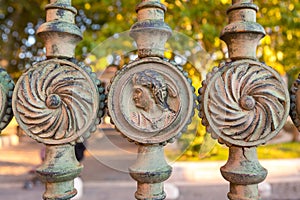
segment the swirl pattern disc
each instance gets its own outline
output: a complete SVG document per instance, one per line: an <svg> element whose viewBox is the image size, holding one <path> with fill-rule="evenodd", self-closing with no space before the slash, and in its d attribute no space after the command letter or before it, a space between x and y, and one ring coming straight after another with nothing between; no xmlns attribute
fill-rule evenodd
<svg viewBox="0 0 300 200"><path fill-rule="evenodd" d="M278 74L271 68L259 62L247 60L248 61L238 61L227 64L214 74L208 84L203 97L203 109L205 117L208 123L209 129L219 138L230 144L241 146L255 146L266 142L275 136L283 126L288 115L289 107L289 95L284 83Z"/></svg>
<svg viewBox="0 0 300 200"><path fill-rule="evenodd" d="M290 114L291 118L293 121L299 132L300 130L300 73L298 77L298 78L294 83L291 88L291 105Z"/></svg>
<svg viewBox="0 0 300 200"><path fill-rule="evenodd" d="M4 69L0 68L0 132L8 125L11 120L13 116L12 107L12 95L14 87L14 83L10 76L8 74Z"/></svg>
<svg viewBox="0 0 300 200"><path fill-rule="evenodd" d="M88 74L84 70L74 63L64 60L53 59L41 62L37 64L25 73L21 77L17 84L17 89L14 95L14 103L13 108L18 122L22 129L31 137L40 142L48 144L60 144L73 142L92 128L97 117L99 97L98 90L95 84Z"/></svg>

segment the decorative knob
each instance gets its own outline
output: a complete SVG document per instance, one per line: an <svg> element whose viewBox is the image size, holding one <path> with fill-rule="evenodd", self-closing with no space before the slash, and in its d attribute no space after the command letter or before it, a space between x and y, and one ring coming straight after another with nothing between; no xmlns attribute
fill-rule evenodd
<svg viewBox="0 0 300 200"><path fill-rule="evenodd" d="M255 105L255 103L256 103L254 98L253 97L248 95L245 95L241 97L240 102L240 106L244 109L249 111L250 110L254 109Z"/></svg>

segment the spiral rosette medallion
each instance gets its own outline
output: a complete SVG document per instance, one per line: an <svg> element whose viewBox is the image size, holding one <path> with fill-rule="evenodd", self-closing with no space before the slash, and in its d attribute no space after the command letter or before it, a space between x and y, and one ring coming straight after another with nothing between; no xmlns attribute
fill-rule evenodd
<svg viewBox="0 0 300 200"><path fill-rule="evenodd" d="M10 76L8 74L4 69L0 68L0 132L8 125L11 120L13 116L12 107L12 96L14 87L14 83Z"/></svg>
<svg viewBox="0 0 300 200"><path fill-rule="evenodd" d="M292 86L290 94L291 94L291 104L290 115L293 121L299 132L300 132L300 73L297 80L296 78L296 80Z"/></svg>
<svg viewBox="0 0 300 200"><path fill-rule="evenodd" d="M17 120L20 126L29 136L38 141L47 144L57 144L72 143L94 129L99 113L99 91L97 85L88 72L76 63L65 60L52 59L38 63L31 68L22 75L17 83L13 98L13 109Z"/></svg>
<svg viewBox="0 0 300 200"><path fill-rule="evenodd" d="M200 94L199 100L200 104L200 115L203 119L203 124L207 126L213 137L220 139L226 143L241 146L256 146L265 143L278 134L279 130L283 127L289 112L290 101L288 92L283 81L276 71L269 67L261 63L250 60L241 60L224 64L219 69L215 68L213 72L208 77L207 82L204 82L203 87L199 92Z"/></svg>

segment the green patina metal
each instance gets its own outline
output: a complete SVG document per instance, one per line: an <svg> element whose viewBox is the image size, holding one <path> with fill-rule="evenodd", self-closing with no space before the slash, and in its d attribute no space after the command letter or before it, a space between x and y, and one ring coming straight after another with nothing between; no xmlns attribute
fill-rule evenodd
<svg viewBox="0 0 300 200"><path fill-rule="evenodd" d="M174 142L175 138L185 131L187 124L191 123L191 118L194 114L194 90L191 85L191 82L181 68L164 58L164 47L166 42L171 35L172 31L168 25L164 22L164 14L167 8L158 0L143 0L136 8L138 20L131 28L130 35L136 41L139 59L130 63L122 68L113 79L108 94L108 109L111 117L116 127L129 141L134 142L138 145L138 157L135 164L129 168L130 174L133 179L137 181L137 190L135 194L135 199L146 200L154 200L165 199L166 195L163 188L163 182L171 176L172 168L167 163L164 157L163 146L170 142Z"/></svg>
<svg viewBox="0 0 300 200"><path fill-rule="evenodd" d="M90 68L79 62L74 59L74 52L76 45L81 39L81 33L78 27L74 23L74 18L76 13L76 9L72 7L70 0L53 0L46 6L47 18L47 22L40 26L37 34L45 40L47 60L35 64L18 79L13 97L13 107L16 119L25 133L34 139L46 145L46 152L45 158L41 166L37 169L37 173L41 179L45 182L45 192L42 199L49 200L65 200L70 199L76 195L76 190L74 187L74 180L80 173L83 167L76 159L74 149L74 145L78 140L82 141L90 135L90 132L96 131L96 125L99 124L104 113L104 108L106 96L100 82Z"/></svg>
<svg viewBox="0 0 300 200"><path fill-rule="evenodd" d="M15 86L13 81L6 71L4 69L0 68L0 132L8 125L11 120L13 116L12 107L12 94Z"/></svg>
<svg viewBox="0 0 300 200"><path fill-rule="evenodd" d="M224 178L230 182L230 190L227 197L231 200L256 200L260 199L258 191L258 183L262 182L267 176L267 170L260 165L257 158L256 146L263 144L277 135L279 131L283 126L287 118L290 105L289 95L284 83L280 76L272 69L264 64L257 61L256 54L256 49L260 39L266 34L262 26L256 23L256 13L258 9L251 0L233 0L232 6L228 9L229 23L223 30L221 34L221 39L225 41L228 47L230 61L226 63L220 64L220 68L216 68L207 76L207 80L203 82L203 86L199 91L200 115L203 119L202 122L220 143L225 143L229 148L229 157L227 163L221 168L221 172Z"/></svg>
<svg viewBox="0 0 300 200"><path fill-rule="evenodd" d="M11 101L14 83L3 69L0 69L0 122L0 131L6 126L12 117L12 106L17 120L22 129L31 137L39 142L46 144L46 155L45 160L36 172L45 183L46 189L43 198L47 200L68 200L76 195L73 179L79 175L83 167L75 158L74 145L76 141L84 139L94 130L104 113L106 96L100 82L89 68L74 60L74 49L82 37L81 30L73 23L77 10L71 6L71 0L52 0L46 7L47 21L38 29L38 35L44 39L47 52L47 60L36 64L19 79ZM278 75L267 66L257 61L256 50L259 41L265 34L263 27L255 22L258 9L252 0L232 0L232 6L228 9L229 23L222 31L221 38L228 46L230 62L221 64L210 73L199 92L200 116L214 138L227 145L230 149L228 161L221 169L222 176L230 182L229 200L259 200L257 184L263 181L267 175L267 170L262 167L257 159L256 146L265 143L278 133L288 114L290 100L283 82ZM164 158L163 146L175 140L185 129L194 113L194 90L189 79L179 67L163 59L164 55L164 46L173 31L164 21L164 14L167 8L158 0L143 0L136 8L139 21L132 26L130 34L137 42L139 59L123 68L112 81L112 88L109 92L108 107L117 128L130 141L138 145L138 157L135 164L130 167L130 175L137 183L136 199L164 199L166 195L163 189L163 182L170 177L172 170ZM291 116L299 130L300 103L299 78L293 86L291 92ZM67 105L64 98L66 94L59 93L55 85L56 81L64 82L66 87L74 89L77 104ZM153 85L158 81L164 86L155 88L156 92L150 91L153 95L161 95L154 98L147 97L148 103L152 102L152 112L145 112L145 95L138 97L132 97L133 92L136 96L142 91L146 94L149 89L145 85ZM139 85L133 83L132 78L141 73L148 74L146 79L151 79L150 83ZM68 112L75 113L71 117L58 111L65 105ZM158 98L164 104L164 109L159 108ZM260 90L257 92L248 92L256 89ZM246 91L240 96L242 89ZM266 103L269 97L272 101ZM270 81L266 85L263 81ZM60 81L54 78L61 77ZM138 121L136 116L143 120Z"/></svg>

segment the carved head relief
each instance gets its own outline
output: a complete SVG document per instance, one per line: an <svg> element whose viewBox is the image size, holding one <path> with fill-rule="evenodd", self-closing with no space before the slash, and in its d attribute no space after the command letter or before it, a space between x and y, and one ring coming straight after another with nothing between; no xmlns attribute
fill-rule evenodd
<svg viewBox="0 0 300 200"><path fill-rule="evenodd" d="M194 102L193 97L193 92L190 84L187 79L177 67L169 63L158 58L145 58L131 63L118 72L111 85L108 96L108 107L110 115L117 128L126 136L132 140L142 143L161 143L169 140L181 132L190 118L193 111Z"/></svg>
<svg viewBox="0 0 300 200"><path fill-rule="evenodd" d="M168 98L177 98L176 94L171 96L168 91L168 87L172 87L166 84L165 80L162 75L155 71L151 70L144 70L133 75L132 82L133 86L132 91L132 98L134 102L135 108L133 108L130 114L130 120L136 127L136 128L150 132L161 130L171 124L175 117L178 112L171 109L168 102Z"/></svg>

